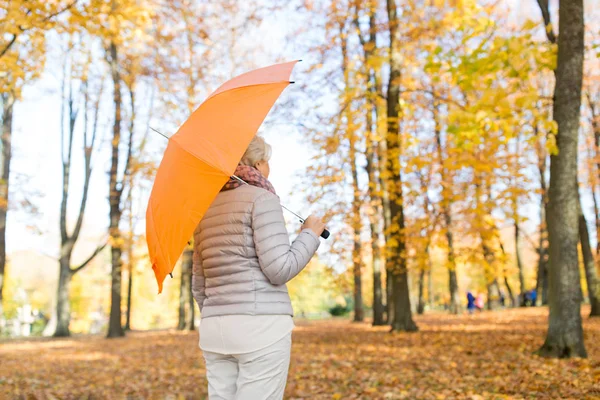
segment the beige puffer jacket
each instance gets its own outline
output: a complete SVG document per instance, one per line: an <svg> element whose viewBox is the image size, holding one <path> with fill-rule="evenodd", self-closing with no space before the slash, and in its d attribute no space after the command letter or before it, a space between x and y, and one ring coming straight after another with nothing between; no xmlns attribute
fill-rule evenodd
<svg viewBox="0 0 600 400"><path fill-rule="evenodd" d="M193 294L200 308L203 318L227 315L294 315L285 284L302 271L316 251L320 243L318 236L310 230L304 229L290 246L289 237L287 232L279 198L270 192L261 188L246 185L236 189L219 193L199 224L194 234L195 243L192 285Z"/></svg>

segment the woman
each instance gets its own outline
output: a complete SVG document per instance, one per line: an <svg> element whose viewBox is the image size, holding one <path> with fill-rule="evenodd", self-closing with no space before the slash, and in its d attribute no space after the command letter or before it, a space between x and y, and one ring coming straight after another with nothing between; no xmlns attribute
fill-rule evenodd
<svg viewBox="0 0 600 400"><path fill-rule="evenodd" d="M238 399L243 400L282 399L286 383L290 358L293 309L285 284L303 270L320 245L319 236L326 226L322 221L312 216L306 219L301 232L290 246L280 203L268 178L270 170L269 163L271 148L261 137L256 136L249 145L236 171L236 175L246 181L248 185L233 179L228 181L205 214L194 234L193 293L202 314L200 333L200 345L206 361L209 395L209 399Z"/></svg>

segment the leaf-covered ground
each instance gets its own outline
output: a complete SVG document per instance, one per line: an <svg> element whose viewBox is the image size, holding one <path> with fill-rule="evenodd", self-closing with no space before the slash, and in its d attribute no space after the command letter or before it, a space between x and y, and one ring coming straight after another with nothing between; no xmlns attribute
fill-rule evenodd
<svg viewBox="0 0 600 400"><path fill-rule="evenodd" d="M547 309L523 309L457 317L440 314L417 317L420 332L411 334L389 334L386 328L372 328L367 324L353 324L347 321L299 322L294 335L293 354L286 395L290 399L549 399L600 399L600 320L584 318L586 342L589 358L585 360L545 360L531 354L544 342ZM125 339L108 340L98 337L83 337L74 339L17 341L0 344L0 399L201 399L207 396L204 363L197 345L197 333L163 332L130 333Z"/></svg>

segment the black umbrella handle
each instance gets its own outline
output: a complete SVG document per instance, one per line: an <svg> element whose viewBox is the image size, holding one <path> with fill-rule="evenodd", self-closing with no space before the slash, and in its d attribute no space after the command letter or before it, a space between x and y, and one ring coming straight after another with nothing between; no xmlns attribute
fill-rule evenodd
<svg viewBox="0 0 600 400"><path fill-rule="evenodd" d="M328 239L330 236L330 231L329 231L326 229L324 229L322 233L319 235L324 239ZM304 224L305 220L304 219L300 219L300 223Z"/></svg>

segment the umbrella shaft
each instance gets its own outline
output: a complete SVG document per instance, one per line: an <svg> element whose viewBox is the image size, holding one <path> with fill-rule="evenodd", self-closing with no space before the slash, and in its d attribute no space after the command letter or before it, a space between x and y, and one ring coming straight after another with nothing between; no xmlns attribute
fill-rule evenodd
<svg viewBox="0 0 600 400"><path fill-rule="evenodd" d="M150 129L164 137L164 138L169 139L171 139L168 136L155 129L151 127L150 128Z"/></svg>
<svg viewBox="0 0 600 400"><path fill-rule="evenodd" d="M305 222L305 219L297 214L286 207L282 205L281 206L281 207L289 212L298 218L299 218L300 222L303 223ZM244 184L248 185L248 183L243 180L235 175L230 176L235 179Z"/></svg>

